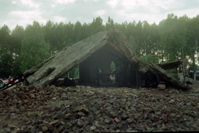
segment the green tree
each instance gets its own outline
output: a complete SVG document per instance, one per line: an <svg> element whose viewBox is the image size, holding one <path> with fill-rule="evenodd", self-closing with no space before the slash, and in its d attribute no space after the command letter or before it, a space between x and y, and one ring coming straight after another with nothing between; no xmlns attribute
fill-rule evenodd
<svg viewBox="0 0 199 133"><path fill-rule="evenodd" d="M11 52L12 46L10 45L11 43L11 38L10 34L11 32L9 28L7 27L9 26L4 25L0 30L0 53L8 52L9 54Z"/></svg>
<svg viewBox="0 0 199 133"><path fill-rule="evenodd" d="M98 32L103 31L105 30L105 26L103 26L103 21L101 17L96 17L98 18L93 19L92 23L90 24L88 28L90 29L90 35L92 35Z"/></svg>
<svg viewBox="0 0 199 133"><path fill-rule="evenodd" d="M116 28L114 26L114 20L110 17L108 17L108 22L106 24L106 29L108 30Z"/></svg>
<svg viewBox="0 0 199 133"><path fill-rule="evenodd" d="M162 51L164 54L165 59L168 61L174 61L174 60L183 58L185 57L182 57L184 46L185 48L186 43L187 25L187 18L185 17L179 18L173 14L169 14L166 20L161 21L159 25L160 37L160 41L162 49Z"/></svg>
<svg viewBox="0 0 199 133"><path fill-rule="evenodd" d="M78 20L74 25L73 34L73 38L74 42L77 42L83 39L82 36L82 31L83 33L82 29L82 25Z"/></svg>
<svg viewBox="0 0 199 133"><path fill-rule="evenodd" d="M13 30L11 34L12 40L12 46L13 50L12 51L17 55L19 55L21 46L21 43L24 38L24 28L21 26L17 25L14 30Z"/></svg>
<svg viewBox="0 0 199 133"><path fill-rule="evenodd" d="M140 59L146 62L148 62L159 63L159 61L158 57L151 54L146 54L148 55L141 56Z"/></svg>
<svg viewBox="0 0 199 133"><path fill-rule="evenodd" d="M42 29L39 23L37 22L33 22L33 26L29 25L26 27L24 39L22 40L21 55L20 53L21 72L23 72L28 69L29 69L34 66L38 64L50 56L49 52L50 50L50 46L49 44L45 42L44 37L44 33L43 35Z"/></svg>
<svg viewBox="0 0 199 133"><path fill-rule="evenodd" d="M42 27L43 29L44 37L45 41L49 44L51 49L50 50L53 54L52 50L53 51L57 50L55 42L54 42L56 34L55 33L55 24L53 22L49 21Z"/></svg>
<svg viewBox="0 0 199 133"><path fill-rule="evenodd" d="M194 56L197 54L198 55L199 49L199 15L197 15L197 16L191 19L189 19L188 24L187 28L188 26L187 40L187 44L184 49L185 49L184 51L185 53L191 60L192 61L191 66L193 69L194 70L198 69L197 68L196 64L198 63L198 57L199 56Z"/></svg>
<svg viewBox="0 0 199 133"><path fill-rule="evenodd" d="M134 46L136 49L136 54L139 56L143 55L144 53L145 48L143 36L143 28L142 23L140 20L135 26L132 34L133 34L134 39L135 43L133 44L136 46Z"/></svg>
<svg viewBox="0 0 199 133"><path fill-rule="evenodd" d="M12 74L13 60L13 54L12 49L13 51L11 40L12 42L11 38L10 33L11 32L9 28L7 27L9 26L4 25L0 30L0 71L1 77L7 77Z"/></svg>
<svg viewBox="0 0 199 133"><path fill-rule="evenodd" d="M21 74L20 69L20 65L19 58L21 49L21 45L22 41L24 38L24 32L25 32L23 27L21 26L19 26L17 25L14 30L13 30L11 34L12 40L12 44L13 48L12 46L13 51L12 49L13 57L13 66L12 71L13 69L12 75L15 76L19 76Z"/></svg>

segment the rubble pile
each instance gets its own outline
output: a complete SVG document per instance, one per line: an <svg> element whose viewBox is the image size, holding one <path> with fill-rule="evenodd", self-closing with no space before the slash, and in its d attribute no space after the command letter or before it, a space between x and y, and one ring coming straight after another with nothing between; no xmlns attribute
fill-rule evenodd
<svg viewBox="0 0 199 133"><path fill-rule="evenodd" d="M155 89L150 90L144 89L118 88L94 88L87 86L82 86L62 88L61 87L49 86L44 88L29 86L18 85L17 87L0 93L0 132L15 132L19 133L30 132L38 132L42 133L53 132L125 132L141 132L176 131L199 131L199 101L198 94L191 94L171 89L162 91Z"/></svg>

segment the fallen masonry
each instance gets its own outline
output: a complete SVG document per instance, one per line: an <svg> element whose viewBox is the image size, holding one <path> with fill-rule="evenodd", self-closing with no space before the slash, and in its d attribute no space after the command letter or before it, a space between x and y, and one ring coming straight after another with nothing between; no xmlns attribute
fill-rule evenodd
<svg viewBox="0 0 199 133"><path fill-rule="evenodd" d="M174 131L199 131L199 93L184 92L173 88L162 90L141 88L139 89L125 88L127 87L117 88L112 87L106 88L100 87L94 88L89 86L63 87L48 86L43 88L32 86L17 85L15 88L3 91L0 94L0 132L10 133L11 132L23 133L28 132L39 132L43 133L52 132L143 132Z"/></svg>

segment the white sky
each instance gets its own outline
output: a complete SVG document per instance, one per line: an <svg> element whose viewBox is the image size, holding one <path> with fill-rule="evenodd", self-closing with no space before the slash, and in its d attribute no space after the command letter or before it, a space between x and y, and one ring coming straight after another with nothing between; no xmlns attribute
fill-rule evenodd
<svg viewBox="0 0 199 133"><path fill-rule="evenodd" d="M199 14L199 0L0 0L0 28L5 24L11 29L15 28L16 25L20 25L25 27L28 24L32 24L34 20L40 23L45 24L49 20L53 22L61 22L66 23L70 22L74 23L78 21L82 23L86 22L87 23L91 23L93 19L100 16L103 19L104 23L108 21L108 17L110 17L117 23L139 21L143 21L145 20L151 24L155 22L157 25L161 20L166 19L168 14L172 13L178 16L186 15L191 18L192 18Z"/></svg>

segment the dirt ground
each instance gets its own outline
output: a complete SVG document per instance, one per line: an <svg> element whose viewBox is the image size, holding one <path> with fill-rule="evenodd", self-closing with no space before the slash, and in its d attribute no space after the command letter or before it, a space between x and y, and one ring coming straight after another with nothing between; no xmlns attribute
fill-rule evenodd
<svg viewBox="0 0 199 133"><path fill-rule="evenodd" d="M199 131L199 94L197 90L186 92L171 88L166 90L139 88L140 89L124 88L115 88L111 87L107 88L95 88L88 86L64 87L60 87L50 86L42 88L38 87L18 85L10 90L0 92L0 133L7 133L14 132L21 133L30 132L34 133L36 132L40 133L47 132L95 132L154 132L161 131L159 132L168 131Z"/></svg>

